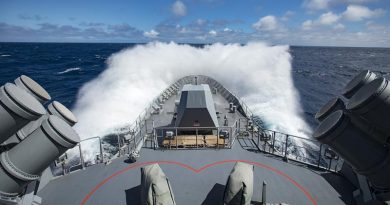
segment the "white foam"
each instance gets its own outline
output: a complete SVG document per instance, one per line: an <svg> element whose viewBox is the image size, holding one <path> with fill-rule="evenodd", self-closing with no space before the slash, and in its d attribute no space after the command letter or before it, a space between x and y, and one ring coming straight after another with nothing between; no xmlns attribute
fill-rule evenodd
<svg viewBox="0 0 390 205"><path fill-rule="evenodd" d="M58 74L62 74L74 71L81 70L81 68L77 67L73 68L69 68L63 71L56 73Z"/></svg>
<svg viewBox="0 0 390 205"><path fill-rule="evenodd" d="M165 88L179 78L189 75L196 74L210 76L232 91L239 94L253 110L258 115L266 122L270 129L277 130L295 135L304 136L312 131L302 118L302 111L299 101L299 96L293 84L292 76L291 57L288 46L271 46L258 42L250 43L246 45L230 44L225 45L215 44L199 48L173 43L154 42L144 45L139 45L133 48L127 49L112 55L108 60L108 68L96 78L83 86L78 93L77 101L73 110L80 122L74 126L83 139L96 136L102 136L112 132L114 127L133 122L141 111Z"/></svg>

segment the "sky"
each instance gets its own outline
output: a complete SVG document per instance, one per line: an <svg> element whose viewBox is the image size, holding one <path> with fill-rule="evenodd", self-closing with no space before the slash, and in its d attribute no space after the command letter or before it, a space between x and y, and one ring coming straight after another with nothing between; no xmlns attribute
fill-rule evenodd
<svg viewBox="0 0 390 205"><path fill-rule="evenodd" d="M182 0L178 1L158 0L141 0L137 1L127 0L85 0L81 1L73 0L60 1L50 0L0 0L0 42L87 42L140 43L155 41L161 41L183 43L245 43L253 41L264 41L272 45L277 44L316 46L388 47L390 47L390 0L234 0Z"/></svg>

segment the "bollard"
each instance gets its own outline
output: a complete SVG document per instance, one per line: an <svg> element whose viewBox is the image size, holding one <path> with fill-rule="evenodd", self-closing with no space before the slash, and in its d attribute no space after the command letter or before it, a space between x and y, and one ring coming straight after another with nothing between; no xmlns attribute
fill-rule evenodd
<svg viewBox="0 0 390 205"><path fill-rule="evenodd" d="M266 195L266 185L267 185L266 181L263 181L262 194L262 204L265 205L267 204Z"/></svg>

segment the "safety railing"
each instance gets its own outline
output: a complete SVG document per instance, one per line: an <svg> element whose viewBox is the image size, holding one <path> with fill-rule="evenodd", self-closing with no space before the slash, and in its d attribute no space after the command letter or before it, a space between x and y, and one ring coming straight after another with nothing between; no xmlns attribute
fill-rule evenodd
<svg viewBox="0 0 390 205"><path fill-rule="evenodd" d="M238 121L236 121L230 126L208 127L164 127L154 128L154 149L190 149L227 148L231 148L233 145L237 135L239 131L238 126ZM187 144L182 144L178 141L183 141L187 139ZM182 135L183 132L186 135ZM203 141L200 144L199 141Z"/></svg>
<svg viewBox="0 0 390 205"><path fill-rule="evenodd" d="M325 145L313 140L276 131L264 129L257 119L255 114L244 101L234 93L223 86L215 80L207 76L197 75L196 82L209 84L212 89L216 89L225 99L237 105L237 109L246 119L235 122L233 126L215 128L218 137L220 130L227 129L229 130L228 148L231 148L238 134L242 132L244 122L252 121L253 125L251 136L257 147L261 151L312 166L333 171L338 171L344 161ZM164 136L164 132L170 130L176 134L179 130L184 128L175 127L167 128L155 128L153 123L150 127L147 124L152 115L158 114L166 100L177 93L184 84L193 83L195 76L187 76L178 80L160 93L138 116L132 123L119 126L112 131L117 137L116 150L106 150L101 137L94 137L83 140L78 146L78 157L79 163L71 162L67 169L71 170L76 167L81 167L83 168L92 164L105 162L122 155L126 153L130 153L140 142L145 140L145 136L152 135L154 138L154 146L160 149L158 140L161 140ZM84 150L82 143L98 139L99 154L93 159L87 159L84 155L87 149ZM198 132L204 128L197 128ZM67 152L72 152L74 156L75 150ZM94 163L89 161L96 161Z"/></svg>
<svg viewBox="0 0 390 205"><path fill-rule="evenodd" d="M343 159L338 156L337 154L324 144L312 139L309 139L284 133L271 130L264 129L260 129L256 132L253 132L251 136L258 149L263 152L282 157L285 160L290 160L314 167L336 172L340 170L343 163Z"/></svg>
<svg viewBox="0 0 390 205"><path fill-rule="evenodd" d="M253 124L252 134L250 135L253 139L258 149L261 151L288 159L311 166L332 171L339 171L341 168L344 160L341 158L332 150L326 145L315 140L297 136L263 128L260 121L255 114L244 101L243 99L238 97L235 93L230 91L211 78L207 79L211 85L216 87L220 92L222 96L230 102L232 102L238 105L238 109L246 118L247 122L251 121Z"/></svg>

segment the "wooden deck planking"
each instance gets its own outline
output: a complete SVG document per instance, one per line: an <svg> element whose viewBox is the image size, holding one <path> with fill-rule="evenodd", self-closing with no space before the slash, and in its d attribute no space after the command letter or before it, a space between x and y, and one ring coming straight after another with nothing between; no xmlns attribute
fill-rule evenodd
<svg viewBox="0 0 390 205"><path fill-rule="evenodd" d="M171 139L167 138L163 140L162 145L165 147L178 147L183 148L210 147L217 147L215 146L223 147L227 145L224 138L219 137L215 135L197 135L199 136L193 135L178 135L180 136L175 136Z"/></svg>

